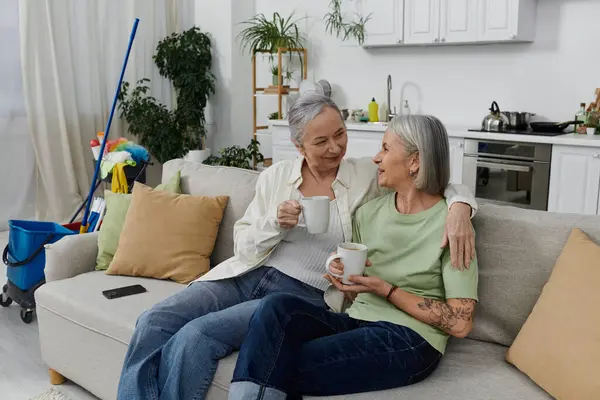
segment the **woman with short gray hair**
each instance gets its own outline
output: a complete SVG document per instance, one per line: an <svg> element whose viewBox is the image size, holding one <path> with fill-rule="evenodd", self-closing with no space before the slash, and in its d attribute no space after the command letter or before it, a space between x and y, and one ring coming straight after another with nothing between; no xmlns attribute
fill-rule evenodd
<svg viewBox="0 0 600 400"><path fill-rule="evenodd" d="M272 294L263 299L254 313L237 361L229 396L229 400L248 399L279 400L309 396L332 396L395 388L419 382L429 376L437 366L444 352L449 335L463 339L473 328L473 315L477 299L477 263L474 259L468 269L459 271L451 266L449 250L440 248L439 242L448 212L443 193L449 179L449 150L447 133L441 122L435 117L417 115L397 117L392 121L383 137L381 151L372 159L378 168L378 185L394 191L362 205L354 214L352 241L367 246L368 262L364 275L351 275L348 280L353 284L345 284L337 277L343 275L344 265L339 261L332 262L326 279L342 292L359 294L345 314L328 311L296 296L283 293Z"/></svg>
<svg viewBox="0 0 600 400"><path fill-rule="evenodd" d="M348 140L345 125L337 105L329 98L314 93L299 98L291 108L288 115L291 139L301 155L295 160L278 162L258 176L254 197L243 216L234 226L234 256L215 267L188 287L151 308L139 318L126 356L119 386L119 399L169 398L204 398L209 388L219 360L237 350L241 344L253 312L263 297L273 293L294 294L325 310L325 302L334 309L341 309L345 296L322 277L323 266L329 254L340 243L353 240L351 217L360 205L385 193L377 185L377 168L367 159L344 158ZM437 239L439 248L442 237L448 237L457 264L468 265L472 256L471 210L477 206L466 186L450 185L445 191L450 209L447 220L447 235L440 232ZM314 196L328 196L330 213L327 233L311 235L304 224L299 224L301 213L300 198Z"/></svg>

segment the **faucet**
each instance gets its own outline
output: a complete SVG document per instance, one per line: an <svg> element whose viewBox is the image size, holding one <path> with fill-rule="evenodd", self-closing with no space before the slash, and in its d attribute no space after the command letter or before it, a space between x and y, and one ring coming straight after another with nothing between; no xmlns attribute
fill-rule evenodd
<svg viewBox="0 0 600 400"><path fill-rule="evenodd" d="M391 97L392 83L392 79L391 75L388 75L387 80L387 108L388 106L387 115L387 122L391 121L396 115L396 110L394 106L394 111L392 114L391 109Z"/></svg>

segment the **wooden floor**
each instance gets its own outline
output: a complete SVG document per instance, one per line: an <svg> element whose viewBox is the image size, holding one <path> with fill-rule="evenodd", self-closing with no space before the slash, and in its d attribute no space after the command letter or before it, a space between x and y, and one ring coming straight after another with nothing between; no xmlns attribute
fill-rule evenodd
<svg viewBox="0 0 600 400"><path fill-rule="evenodd" d="M0 400L27 400L42 393L50 388L47 366L43 363L39 346L38 326L36 319L30 324L23 323L20 318L19 307L13 303L9 308L0 308ZM54 387L72 400L96 400L97 398L72 382L68 382L62 385ZM6 268L0 260L0 287L4 284L6 277ZM7 242L7 232L0 232L0 252L4 249Z"/></svg>

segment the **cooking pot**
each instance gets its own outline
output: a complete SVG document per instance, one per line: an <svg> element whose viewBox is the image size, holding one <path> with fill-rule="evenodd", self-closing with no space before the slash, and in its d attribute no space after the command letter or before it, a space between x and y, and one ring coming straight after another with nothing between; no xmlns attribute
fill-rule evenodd
<svg viewBox="0 0 600 400"><path fill-rule="evenodd" d="M485 131L498 131L498 132L506 130L508 128L509 122L508 118L500 112L498 104L494 101L489 109L490 113L483 119L482 124L482 130Z"/></svg>
<svg viewBox="0 0 600 400"><path fill-rule="evenodd" d="M525 130L529 128L531 116L536 115L528 112L509 112L503 111L502 114L508 118L508 129Z"/></svg>

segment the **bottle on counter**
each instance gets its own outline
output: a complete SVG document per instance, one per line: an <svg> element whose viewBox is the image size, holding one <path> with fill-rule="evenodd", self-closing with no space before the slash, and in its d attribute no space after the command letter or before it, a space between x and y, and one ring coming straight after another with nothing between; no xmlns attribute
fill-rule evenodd
<svg viewBox="0 0 600 400"><path fill-rule="evenodd" d="M590 109L587 113L586 120L586 125L585 125L587 129L591 129L592 130L587 132L590 134L598 133L598 128L600 124L600 113L598 110L597 104L593 101L590 105Z"/></svg>
<svg viewBox="0 0 600 400"><path fill-rule="evenodd" d="M575 124L575 133L581 133L585 134L586 130L585 126L587 113L586 110L586 103L580 103L580 107L579 111L575 114L575 121L579 121L580 123Z"/></svg>
<svg viewBox="0 0 600 400"><path fill-rule="evenodd" d="M379 117L378 113L379 107L374 97L368 106L369 122L377 122L379 121Z"/></svg>
<svg viewBox="0 0 600 400"><path fill-rule="evenodd" d="M387 122L389 113L388 110L388 106L384 101L379 107L379 121L382 122Z"/></svg>

